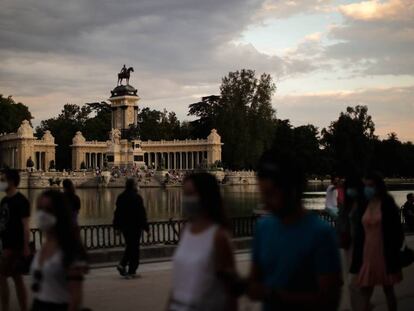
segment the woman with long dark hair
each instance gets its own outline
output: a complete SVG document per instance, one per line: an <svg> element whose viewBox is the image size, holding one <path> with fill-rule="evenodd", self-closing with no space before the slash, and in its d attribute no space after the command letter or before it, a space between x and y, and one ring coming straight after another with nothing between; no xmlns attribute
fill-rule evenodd
<svg viewBox="0 0 414 311"><path fill-rule="evenodd" d="M70 208L62 193L54 190L47 190L40 195L37 202L37 209L36 218L38 226L45 236L45 241L33 260L31 271L32 279L33 302L32 311L65 311L80 310L82 302L82 283L84 275L87 269L86 258L86 254L80 240L79 233L72 219L72 213Z"/></svg>
<svg viewBox="0 0 414 311"><path fill-rule="evenodd" d="M399 256L404 237L403 229L401 224L398 207L393 198L389 195L384 181L381 175L375 172L367 175L364 180L364 192L366 203L361 212L359 224L356 230L356 235L354 240L353 257L350 272L358 274L356 284L361 288L364 300L363 311L371 310L370 300L375 286L382 286L387 300L388 310L393 311L397 310L397 302L393 286L402 280L401 266Z"/></svg>
<svg viewBox="0 0 414 311"><path fill-rule="evenodd" d="M173 280L171 296L167 309L171 311L204 310L216 311L237 309L236 297L231 294L231 280L234 280L235 272L235 263L229 233L227 229L227 219L225 215L219 186L215 177L207 173L197 173L185 177L183 184L183 191L182 206L184 215L188 218L188 223L185 228L173 260Z"/></svg>

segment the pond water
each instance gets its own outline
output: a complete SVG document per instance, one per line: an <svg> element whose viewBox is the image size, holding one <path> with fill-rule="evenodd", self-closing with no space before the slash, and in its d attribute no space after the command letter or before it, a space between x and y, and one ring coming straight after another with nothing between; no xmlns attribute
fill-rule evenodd
<svg viewBox="0 0 414 311"><path fill-rule="evenodd" d="M80 197L82 206L80 212L79 221L81 225L106 224L110 224L112 220L116 197L124 190L119 188L113 188L109 189L78 189L77 193ZM180 206L181 198L181 187L163 189L157 188L143 188L139 191L143 197L147 210L149 221L166 220L172 218L177 219L181 218L181 210ZM253 211L259 207L260 203L260 199L256 186L246 185L241 186L223 186L222 190L226 208L229 216L235 217L252 215ZM304 196L304 206L311 209L320 209L324 207L324 198L325 192L319 187L313 187L308 189ZM407 193L414 191L414 184L407 185L391 186L391 193L394 197L398 205L402 205L405 201ZM44 190L41 189L23 189L22 193L28 197L34 210L37 196ZM0 194L1 198L5 194Z"/></svg>

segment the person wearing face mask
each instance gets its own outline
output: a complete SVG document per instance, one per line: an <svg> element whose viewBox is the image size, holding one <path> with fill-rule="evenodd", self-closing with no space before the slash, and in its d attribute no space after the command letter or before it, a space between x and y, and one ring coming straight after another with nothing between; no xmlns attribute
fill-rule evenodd
<svg viewBox="0 0 414 311"><path fill-rule="evenodd" d="M330 226L315 214L304 209L302 202L302 194L306 183L305 176L294 156L290 155L285 156L271 152L266 152L260 160L257 173L260 193L267 210L271 211L271 215L263 216L257 223L253 242L252 261L250 272L248 293L251 298L263 302L263 311L278 310L301 310L306 311L315 310L337 310L339 304L342 284L341 265L336 233Z"/></svg>
<svg viewBox="0 0 414 311"><path fill-rule="evenodd" d="M32 263L31 272L32 279L31 284L33 295L32 311L76 311L81 310L82 303L83 283L84 275L87 271L86 253L81 243L78 230L72 219L72 212L62 193L55 190L47 190L40 195L37 201L37 205L36 220L38 228L44 233L45 240L41 247L35 256Z"/></svg>
<svg viewBox="0 0 414 311"><path fill-rule="evenodd" d="M182 210L184 215L188 220L173 258L173 267L172 288L167 310L172 311L220 311L237 309L237 300L232 288L237 278L235 264L229 233L227 229L228 223L224 212L221 194L216 178L212 175L207 173L196 173L185 177L183 184Z"/></svg>
<svg viewBox="0 0 414 311"><path fill-rule="evenodd" d="M0 190L6 192L6 196L0 201L0 236L2 247L0 258L0 290L1 310L5 311L9 311L9 295L8 278L12 278L15 284L16 292L21 311L27 311L27 295L22 276L22 263L25 257L30 256L29 243L29 228L30 206L29 202L17 189L20 182L19 171L12 169L7 169L1 174L0 183Z"/></svg>
<svg viewBox="0 0 414 311"><path fill-rule="evenodd" d="M356 230L351 267L350 272L358 274L356 283L361 289L364 300L362 310L366 311L371 310L371 305L370 300L375 286L382 286L387 302L388 310L393 311L397 310L397 302L394 290L394 285L402 281L402 276L400 260L400 251L404 238L404 234L399 213L399 209L392 197L388 194L385 183L380 174L374 172L368 174L364 180L364 194L366 202L359 216L359 221Z"/></svg>

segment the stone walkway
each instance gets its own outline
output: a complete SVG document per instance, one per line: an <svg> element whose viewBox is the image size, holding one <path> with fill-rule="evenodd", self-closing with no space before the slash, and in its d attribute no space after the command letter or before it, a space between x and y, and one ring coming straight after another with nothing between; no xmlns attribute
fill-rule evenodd
<svg viewBox="0 0 414 311"><path fill-rule="evenodd" d="M121 279L117 274L114 268L104 268L92 269L85 282L85 306L90 308L95 311L116 311L138 310L143 311L148 310L153 311L164 310L166 302L169 296L171 273L171 262L161 262L143 264L139 270L141 277L129 280ZM404 270L404 280L396 289L400 306L399 310L404 311L410 311L414 310L414 264L408 268ZM380 289L377 289L374 294L375 311L386 311L385 299ZM237 263L240 273L246 274L249 266L249 254L239 254L237 257ZM246 298L240 300L240 311L253 311L260 310L259 305L251 302ZM344 290L343 301L341 309L343 311L347 310L348 301L346 288ZM408 238L410 247L414 247L414 236ZM17 311L15 298L12 303L13 309ZM29 279L25 280L29 283Z"/></svg>

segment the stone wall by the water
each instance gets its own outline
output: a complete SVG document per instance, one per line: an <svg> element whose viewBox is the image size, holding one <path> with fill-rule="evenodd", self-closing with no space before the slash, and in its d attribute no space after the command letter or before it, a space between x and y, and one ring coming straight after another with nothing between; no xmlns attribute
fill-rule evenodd
<svg viewBox="0 0 414 311"><path fill-rule="evenodd" d="M22 172L20 188L29 189L56 187L60 187L63 180L67 178L71 179L77 188L96 188L100 187L107 188L120 188L124 187L126 180L129 176L114 176L107 172L100 174L88 171L76 172ZM216 170L211 172L222 185L257 185L256 171L228 171ZM135 177L140 187L177 187L181 186L181 181L173 180L166 178L168 171L158 171L154 173L156 174L137 177ZM395 185L414 184L414 178L408 179L395 178L391 179L386 179L386 183L390 185ZM313 179L308 181L309 187L326 187L331 182L327 179Z"/></svg>

